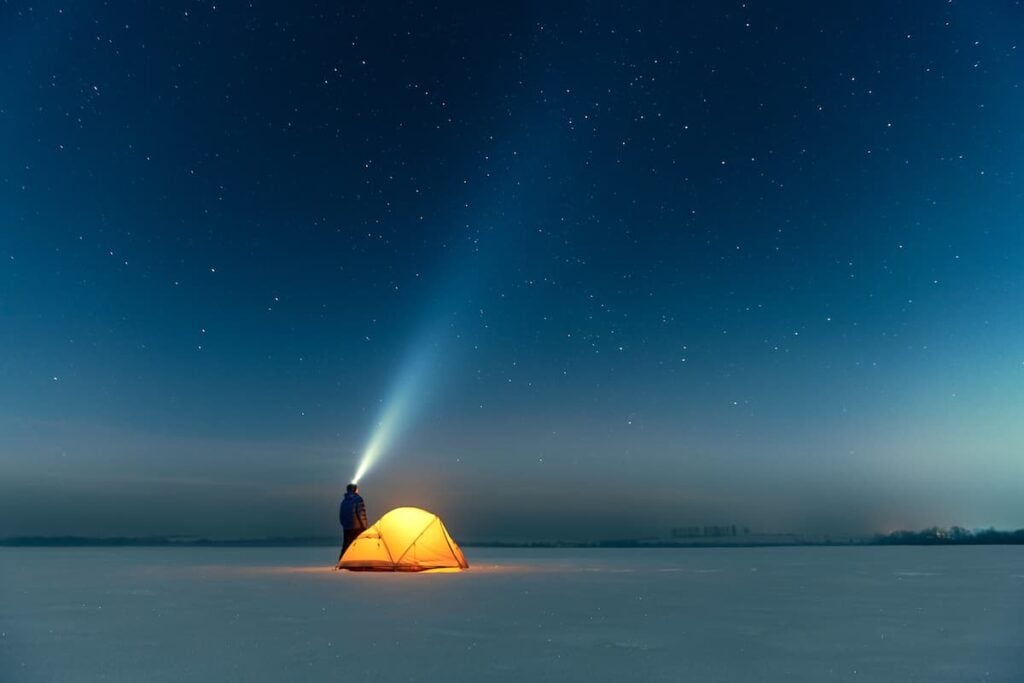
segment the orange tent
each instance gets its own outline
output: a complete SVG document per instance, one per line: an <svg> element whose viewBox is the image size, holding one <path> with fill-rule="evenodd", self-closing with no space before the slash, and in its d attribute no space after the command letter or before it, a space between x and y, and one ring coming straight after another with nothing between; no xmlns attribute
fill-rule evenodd
<svg viewBox="0 0 1024 683"><path fill-rule="evenodd" d="M401 507L388 512L352 542L338 563L337 569L389 571L417 571L443 569L465 569L469 567L460 548L451 537L442 522L435 514L413 507Z"/></svg>

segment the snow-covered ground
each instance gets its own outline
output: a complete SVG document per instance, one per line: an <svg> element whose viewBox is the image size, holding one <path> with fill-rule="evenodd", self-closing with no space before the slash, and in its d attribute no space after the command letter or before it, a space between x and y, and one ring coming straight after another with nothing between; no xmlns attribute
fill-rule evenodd
<svg viewBox="0 0 1024 683"><path fill-rule="evenodd" d="M217 549L0 549L0 679L4 681L282 681L286 680L535 682L540 681L1003 681L1024 682L1024 547L867 547L813 548L610 550L465 549L472 569L462 574L358 574L329 571L336 552L329 548Z"/></svg>

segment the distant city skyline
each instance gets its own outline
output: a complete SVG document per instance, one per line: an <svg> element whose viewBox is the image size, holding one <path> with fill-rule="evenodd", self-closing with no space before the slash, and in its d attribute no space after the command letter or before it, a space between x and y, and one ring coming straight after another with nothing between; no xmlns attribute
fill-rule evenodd
<svg viewBox="0 0 1024 683"><path fill-rule="evenodd" d="M455 537L557 539L635 538L690 525L729 525L795 533L864 534L930 526L1024 528L1024 233L1021 222L1024 145L1024 11L1012 4L873 2L848 5L709 3L663 5L341 6L334 3L262 6L14 3L3 8L0 127L0 535L272 537L335 534L337 502L370 445L377 456L360 482L372 518L403 504L437 511Z"/></svg>

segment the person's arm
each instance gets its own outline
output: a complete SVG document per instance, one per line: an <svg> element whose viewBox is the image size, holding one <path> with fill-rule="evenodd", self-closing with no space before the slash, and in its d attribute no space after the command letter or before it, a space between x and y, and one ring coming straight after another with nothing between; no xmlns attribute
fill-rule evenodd
<svg viewBox="0 0 1024 683"><path fill-rule="evenodd" d="M359 520L360 520L362 529L367 529L368 527L367 513L366 512L365 504L361 499L357 506L357 512Z"/></svg>

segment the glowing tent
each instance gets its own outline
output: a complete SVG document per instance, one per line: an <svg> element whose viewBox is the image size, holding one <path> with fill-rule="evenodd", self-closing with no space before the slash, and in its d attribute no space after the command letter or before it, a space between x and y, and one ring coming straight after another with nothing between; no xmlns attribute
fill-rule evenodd
<svg viewBox="0 0 1024 683"><path fill-rule="evenodd" d="M388 512L352 542L337 564L338 569L389 571L417 571L443 569L465 569L469 567L460 548L451 537L442 522L435 514L413 507L401 507Z"/></svg>

